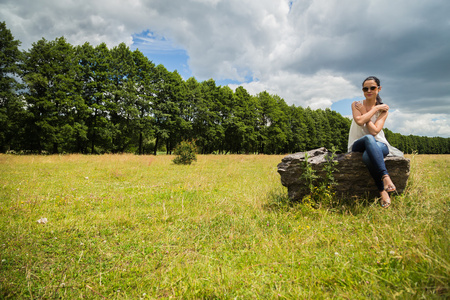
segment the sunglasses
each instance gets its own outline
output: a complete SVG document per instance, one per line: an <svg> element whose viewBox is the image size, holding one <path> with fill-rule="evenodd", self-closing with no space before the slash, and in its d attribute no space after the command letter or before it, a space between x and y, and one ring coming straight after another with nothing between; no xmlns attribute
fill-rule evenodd
<svg viewBox="0 0 450 300"><path fill-rule="evenodd" d="M361 89L365 92L368 92L370 88L370 90L373 91L379 87L375 86L372 86L369 88L370 87L364 87Z"/></svg>

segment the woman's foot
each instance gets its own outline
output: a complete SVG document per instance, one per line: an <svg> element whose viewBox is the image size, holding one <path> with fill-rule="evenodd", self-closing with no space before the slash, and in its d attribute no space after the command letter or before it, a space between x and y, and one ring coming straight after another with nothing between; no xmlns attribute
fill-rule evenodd
<svg viewBox="0 0 450 300"><path fill-rule="evenodd" d="M385 175L382 177L384 188L384 190L388 192L392 192L396 191L396 188L391 179L389 175Z"/></svg>
<svg viewBox="0 0 450 300"><path fill-rule="evenodd" d="M381 199L380 203L383 208L387 208L391 205L391 201L389 195L387 191L381 191L380 193Z"/></svg>

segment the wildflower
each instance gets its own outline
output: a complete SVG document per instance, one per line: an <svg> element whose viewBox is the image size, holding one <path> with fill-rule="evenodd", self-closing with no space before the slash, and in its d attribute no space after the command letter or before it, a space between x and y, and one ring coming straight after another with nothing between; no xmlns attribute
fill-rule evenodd
<svg viewBox="0 0 450 300"><path fill-rule="evenodd" d="M337 256L340 254L337 252L333 253Z"/></svg>

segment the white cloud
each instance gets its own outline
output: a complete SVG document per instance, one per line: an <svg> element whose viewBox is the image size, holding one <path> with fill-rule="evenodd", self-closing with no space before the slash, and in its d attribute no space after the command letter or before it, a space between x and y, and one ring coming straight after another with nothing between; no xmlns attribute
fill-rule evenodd
<svg viewBox="0 0 450 300"><path fill-rule="evenodd" d="M241 84L249 93L254 95L265 90L271 94L276 94L283 98L290 104L294 104L297 106L310 107L313 109L323 109L331 107L332 103L337 101L346 97L354 97L360 94L359 89L352 85L349 81L342 77L333 75L325 71L322 71L312 76L282 72L275 74L267 74L261 80L248 83ZM229 84L230 88L235 89L240 85L234 84Z"/></svg>
<svg viewBox="0 0 450 300"><path fill-rule="evenodd" d="M9 1L0 4L0 19L4 19L14 36L22 42L22 47L26 49L30 48L32 43L44 38L52 40L63 35L71 44L82 44L87 41L94 45L105 42L110 48L122 42L131 45L133 32L141 32L142 21L151 16L151 11L144 6L141 1L118 1L112 2L103 0L95 1L55 1L51 0L37 1Z"/></svg>
<svg viewBox="0 0 450 300"><path fill-rule="evenodd" d="M432 136L443 136L450 137L450 120L447 114L427 114L405 113L399 110L394 111L389 113L389 117L387 118L385 126L393 131L406 135Z"/></svg>

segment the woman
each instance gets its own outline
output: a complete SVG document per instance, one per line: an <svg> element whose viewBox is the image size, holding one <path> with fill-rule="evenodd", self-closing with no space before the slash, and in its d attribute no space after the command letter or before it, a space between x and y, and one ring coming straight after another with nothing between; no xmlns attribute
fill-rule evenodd
<svg viewBox="0 0 450 300"><path fill-rule="evenodd" d="M349 134L348 147L348 151L357 152L363 152L363 160L376 184L380 193L381 199L381 206L385 208L389 207L391 203L389 193L394 192L396 188L388 174L385 164L384 159L391 151L391 155L403 155L399 150L391 146L386 139L382 129L388 114L389 106L382 103L379 93L381 90L380 80L373 75L364 80L362 89L364 93L365 99L361 101L356 101L352 103L352 110L353 118Z"/></svg>

